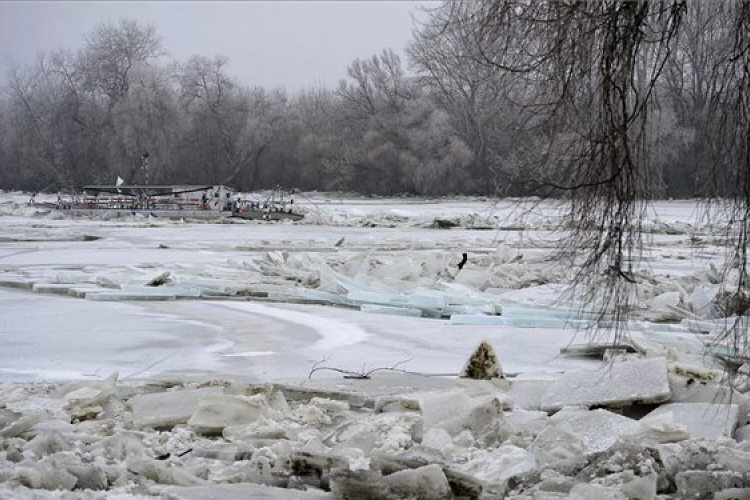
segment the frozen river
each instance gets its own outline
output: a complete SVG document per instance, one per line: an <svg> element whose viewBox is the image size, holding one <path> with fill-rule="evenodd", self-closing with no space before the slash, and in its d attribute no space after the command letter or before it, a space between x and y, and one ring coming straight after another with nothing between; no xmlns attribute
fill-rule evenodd
<svg viewBox="0 0 750 500"><path fill-rule="evenodd" d="M691 496L694 489L644 451L655 442L669 443L669 457L692 455L698 438L706 464L721 462L728 470L747 470L740 440L750 432L750 399L737 392L723 405L722 366L705 350L725 325L715 306L720 303L725 229L698 219L692 202L661 202L644 218L644 253L633 274L638 283L627 328L636 353L610 352L612 359L561 355L561 349L593 339L587 329L599 321L570 287L576 269L558 258L560 210L548 203L476 200L313 199L302 206L309 212L303 223L173 221L150 217L72 220L58 213L27 206L23 194L0 194L0 477L0 497L38 499L62 498L93 499L102 497L141 500L155 496L185 500L204 498L280 498L338 499L349 478L365 469L377 487L436 489L447 488L448 470L464 473L464 480L485 491L504 491L512 477L517 490L543 490L532 475L573 457L606 475L609 487L556 472L575 498L621 498L614 493L641 491L650 499L664 489L656 474L668 474L669 491ZM507 379L473 380L456 377L482 340L493 348ZM379 477L377 457L398 461L411 455L432 465ZM320 473L297 477L297 465L336 462L338 470L330 486ZM597 462L602 450L612 450L613 464ZM367 381L343 376L378 372ZM296 481L306 481L307 491L291 490ZM612 340L606 328L594 340ZM696 473L714 481L714 470Z"/></svg>

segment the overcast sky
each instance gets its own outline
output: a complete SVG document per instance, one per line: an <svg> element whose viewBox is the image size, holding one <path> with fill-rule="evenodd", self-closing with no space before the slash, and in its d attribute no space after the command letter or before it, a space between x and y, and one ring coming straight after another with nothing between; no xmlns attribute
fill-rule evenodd
<svg viewBox="0 0 750 500"><path fill-rule="evenodd" d="M183 61L196 54L212 57L220 53L229 57L229 72L246 85L282 86L292 91L316 85L332 86L345 76L346 66L356 58L365 58L390 47L403 56L403 48L410 39L413 26L411 14L419 16L418 6L437 5L428 1L313 1L119 1L16 1L0 0L0 69L2 81L11 63L31 63L38 52L63 48L78 50L86 36L99 23L127 18L155 26L172 58Z"/></svg>

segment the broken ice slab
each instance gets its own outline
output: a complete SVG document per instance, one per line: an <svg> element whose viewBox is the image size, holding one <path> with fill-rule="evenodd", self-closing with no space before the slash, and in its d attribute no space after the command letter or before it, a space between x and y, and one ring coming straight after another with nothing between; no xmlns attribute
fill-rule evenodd
<svg viewBox="0 0 750 500"><path fill-rule="evenodd" d="M245 500L249 499L262 500L332 500L340 498L332 493L311 489L306 491L286 488L276 488L260 484L248 483L241 483L237 484L213 484L204 486L178 487L173 486L158 488L163 500L213 500L219 498L223 500Z"/></svg>
<svg viewBox="0 0 750 500"><path fill-rule="evenodd" d="M115 301L138 300L152 300L160 301L176 299L176 295L165 291L159 288L131 287L123 287L123 289L115 291L94 291L86 294L86 299L98 301Z"/></svg>
<svg viewBox="0 0 750 500"><path fill-rule="evenodd" d="M32 288L34 284L33 281L28 278L20 276L10 276L6 275L4 276L0 276L0 287L7 288L30 289Z"/></svg>
<svg viewBox="0 0 750 500"><path fill-rule="evenodd" d="M699 320L685 319L681 321L680 326L682 326L692 333L696 333L709 334L715 330L715 329L720 328L720 323L716 321L708 320Z"/></svg>
<svg viewBox="0 0 750 500"><path fill-rule="evenodd" d="M367 396L361 393L356 390L348 391L316 387L305 387L297 385L285 384L273 384L274 388L281 391L288 401L302 402L306 404L310 402L313 398L317 397L340 401L344 401L352 407L360 408L364 406L369 402L372 403ZM356 387L361 387L359 380Z"/></svg>
<svg viewBox="0 0 750 500"><path fill-rule="evenodd" d="M452 314L450 317L450 323L456 325L506 325L505 319L500 316L491 316L484 314Z"/></svg>
<svg viewBox="0 0 750 500"><path fill-rule="evenodd" d="M454 283L469 286L477 290L483 290L488 286L490 279L490 275L484 270L462 269L454 279Z"/></svg>
<svg viewBox="0 0 750 500"><path fill-rule="evenodd" d="M45 293L63 295L67 295L79 298L85 297L87 293L93 293L107 290L95 285L87 285L78 283L74 284L66 283L35 283L32 288L33 291L37 293Z"/></svg>
<svg viewBox="0 0 750 500"><path fill-rule="evenodd" d="M83 286L79 285L71 286L68 290L68 295L78 298L85 298L88 293L95 293L101 291L107 290L97 285L93 285L87 286Z"/></svg>
<svg viewBox="0 0 750 500"><path fill-rule="evenodd" d="M420 407L422 411L425 429L436 427L440 427L444 428L444 424L449 423L451 428L454 424L454 421L459 414L465 414L467 409L476 403L463 389L451 389L453 390L443 391L432 393L425 393L420 399Z"/></svg>
<svg viewBox="0 0 750 500"><path fill-rule="evenodd" d="M177 286L144 287L140 286L125 286L121 289L117 290L110 290L92 291L86 294L86 298L92 300L104 301L147 300L174 300L178 298L199 298L201 295L201 291L195 287Z"/></svg>
<svg viewBox="0 0 750 500"><path fill-rule="evenodd" d="M345 306L353 306L352 302L343 296L328 292L324 292L300 287L288 287L283 292L268 292L266 296L268 300L283 302L291 302L309 304L336 305Z"/></svg>
<svg viewBox="0 0 750 500"><path fill-rule="evenodd" d="M363 312L400 316L415 317L422 317L422 310L414 308L377 305L368 304L362 304L359 309Z"/></svg>
<svg viewBox="0 0 750 500"><path fill-rule="evenodd" d="M293 288L293 292L296 297L309 300L323 302L340 305L351 305L351 302L342 295L330 292L320 290L301 287Z"/></svg>
<svg viewBox="0 0 750 500"><path fill-rule="evenodd" d="M608 351L619 351L631 353L635 353L640 351L633 344L625 343L587 343L583 344L572 344L559 350L561 354L571 356L587 356L602 359Z"/></svg>
<svg viewBox="0 0 750 500"><path fill-rule="evenodd" d="M702 403L725 404L737 404L739 409L739 420L738 425L745 425L750 423L750 396L718 382L723 373L698 369L692 369L688 372L684 372L686 367L674 363L670 368L676 373L670 375L673 394L671 403ZM677 370L684 371L677 376Z"/></svg>
<svg viewBox="0 0 750 500"><path fill-rule="evenodd" d="M613 445L620 437L634 433L639 427L638 421L603 409L588 411L578 409L576 410L563 410L554 415L550 420L556 425L561 425L566 430L581 440L590 451L604 451Z"/></svg>
<svg viewBox="0 0 750 500"><path fill-rule="evenodd" d="M198 432L203 434L210 435L220 434L225 427L248 423L273 414L274 410L270 407L264 395L260 394L247 397L221 394L209 394L200 398L198 408L186 423Z"/></svg>
<svg viewBox="0 0 750 500"><path fill-rule="evenodd" d="M239 284L238 282L227 279L208 278L201 276L188 276L180 275L180 281L188 286L200 289L203 291L213 292L213 294L222 294L231 295L236 294Z"/></svg>
<svg viewBox="0 0 750 500"><path fill-rule="evenodd" d="M422 266L408 258L406 259L400 259L395 262L385 263L378 267L376 267L370 271L370 275L382 279L388 279L398 281L408 281L412 282L418 279L422 271Z"/></svg>
<svg viewBox="0 0 750 500"><path fill-rule="evenodd" d="M594 371L577 371L564 374L555 382L543 396L541 402L541 409L545 411L556 411L566 406L612 406L617 407L630 405L637 402L648 403L660 403L670 399L671 393L667 373L666 359L661 357L632 360L615 360Z"/></svg>
<svg viewBox="0 0 750 500"><path fill-rule="evenodd" d="M137 395L128 401L133 410L134 426L138 428L152 428L157 429L173 427L178 424L185 424L188 420L199 407L200 398L208 395L221 394L223 389L216 387L171 391Z"/></svg>
<svg viewBox="0 0 750 500"><path fill-rule="evenodd" d="M560 329L574 327L575 323L571 321L552 317L506 317L504 308L502 316L492 316L485 314L453 314L450 318L450 323L458 325L499 325L520 328L551 328Z"/></svg>
<svg viewBox="0 0 750 500"><path fill-rule="evenodd" d="M503 306L503 315L510 317L537 317L541 315L548 317L555 318L567 321L574 321L595 320L599 319L600 314L592 312L581 310L574 307L567 308L547 307L530 307L510 305Z"/></svg>
<svg viewBox="0 0 750 500"><path fill-rule="evenodd" d="M531 380L517 379L512 381L508 394L512 400L514 408L532 411L540 410L541 406L541 402L544 395L551 387L555 382L552 380Z"/></svg>
<svg viewBox="0 0 750 500"><path fill-rule="evenodd" d="M63 295L68 295L70 289L76 285L71 284L49 283L35 283L32 287L32 291L39 293L47 293Z"/></svg>
<svg viewBox="0 0 750 500"><path fill-rule="evenodd" d="M392 294L380 292L362 291L350 291L347 295L348 299L355 303L362 304L372 304L389 306L419 308L420 309L441 309L446 306L446 301L444 296L440 295L432 295L412 293L408 294L404 294L396 293Z"/></svg>
<svg viewBox="0 0 750 500"><path fill-rule="evenodd" d="M482 304L468 305L462 304L458 305L450 304L442 309L444 316L465 315L499 315L501 310L500 306L496 306L495 304Z"/></svg>
<svg viewBox="0 0 750 500"><path fill-rule="evenodd" d="M739 406L735 404L691 403L670 403L657 408L640 420L642 426L658 422L673 423L684 425L689 433L691 439L707 439L716 440L724 437L731 438L738 423L739 411Z"/></svg>

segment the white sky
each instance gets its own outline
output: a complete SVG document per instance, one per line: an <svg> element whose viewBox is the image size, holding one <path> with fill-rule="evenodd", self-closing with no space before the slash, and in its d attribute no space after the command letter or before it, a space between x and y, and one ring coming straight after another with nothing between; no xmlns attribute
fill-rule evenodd
<svg viewBox="0 0 750 500"><path fill-rule="evenodd" d="M196 54L212 57L217 54L229 56L230 73L245 84L269 87L282 86L292 91L316 85L332 86L345 76L346 66L356 58L366 58L389 47L403 55L403 48L412 37L412 14L419 15L418 6L438 5L433 1L225 1L0 1L0 81L4 81L6 72L13 62L31 63L40 51L49 51L61 48L76 49L82 45L84 38L99 23L127 18L154 25L161 36L165 48L175 59L183 61Z"/></svg>

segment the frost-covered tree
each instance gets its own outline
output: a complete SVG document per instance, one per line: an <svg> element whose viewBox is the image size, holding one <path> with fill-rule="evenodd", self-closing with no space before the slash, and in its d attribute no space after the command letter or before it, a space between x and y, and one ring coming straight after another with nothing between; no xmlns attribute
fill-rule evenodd
<svg viewBox="0 0 750 500"><path fill-rule="evenodd" d="M21 172L20 182L31 189L70 189L85 178L89 164L95 161L96 153L91 141L97 142L99 131L89 120L87 107L77 88L76 83L68 68L68 57L64 54L40 54L34 66L13 68L8 75L8 114L14 123L12 144Z"/></svg>
<svg viewBox="0 0 750 500"><path fill-rule="evenodd" d="M434 98L436 106L448 114L451 126L466 144L470 145L474 155L470 164L471 176L476 182L473 190L490 194L508 192L512 184L521 181L510 166L507 156L510 152L510 143L521 140L514 132L514 121L520 119L517 108L514 104L514 89L509 86L507 75L493 66L484 63L476 45L471 26L466 23L451 22L452 18L464 16L471 8L470 4L458 2L446 2L440 6L429 10L430 16L417 32L414 40L408 47L410 60L418 74L420 82Z"/></svg>
<svg viewBox="0 0 750 500"><path fill-rule="evenodd" d="M416 79L408 77L402 67L400 59L393 51L386 50L382 54L363 61L355 60L348 68L349 79L340 83L338 93L341 99L343 134L346 138L341 144L337 155L328 160L329 173L336 173L335 179L342 184L342 188L382 194L401 192L436 195L459 192L467 186L466 169L472 156L446 119L446 114L435 108Z"/></svg>
<svg viewBox="0 0 750 500"><path fill-rule="evenodd" d="M154 26L150 25L145 26L132 19L123 19L116 23L103 23L98 25L86 39L85 44L81 52L81 66L85 74L85 87L97 92L104 98L109 109L113 108L119 100L126 96L132 83L132 73L139 66L155 59L162 53L161 40Z"/></svg>
<svg viewBox="0 0 750 500"><path fill-rule="evenodd" d="M204 182L219 182L223 184L240 184L247 189L254 189L261 160L277 136L278 130L285 118L287 105L286 95L281 91L269 92L262 88L245 89L226 73L227 58L220 56L211 59L200 56L195 56L179 69L180 102L190 122L185 148L194 159L193 171L203 170L201 177Z"/></svg>
<svg viewBox="0 0 750 500"><path fill-rule="evenodd" d="M119 98L112 110L112 125L113 132L107 149L117 174L131 183L162 183L169 174L169 168L174 162L181 137L184 131L184 122L170 73L165 68L149 65L141 65L131 70L131 81L125 94ZM145 152L149 154L148 170L144 171L144 163L142 157Z"/></svg>
<svg viewBox="0 0 750 500"><path fill-rule="evenodd" d="M341 120L341 102L334 91L324 88L312 88L301 92L292 103L293 123L296 132L295 147L294 151L297 158L300 187L320 189L327 184L327 168L329 159L336 157L338 151L342 149L342 136L338 133Z"/></svg>

